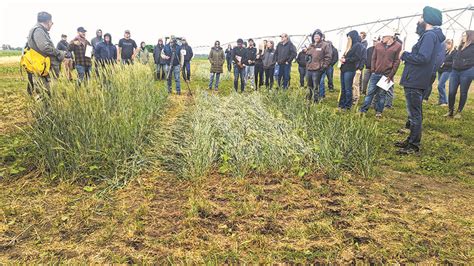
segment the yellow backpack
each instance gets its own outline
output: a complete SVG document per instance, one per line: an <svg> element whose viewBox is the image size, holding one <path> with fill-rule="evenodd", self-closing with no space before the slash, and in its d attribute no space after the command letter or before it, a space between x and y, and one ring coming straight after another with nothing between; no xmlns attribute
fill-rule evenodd
<svg viewBox="0 0 474 266"><path fill-rule="evenodd" d="M29 73L44 77L48 76L50 70L51 64L50 58L44 56L37 51L30 47L25 47L22 55L20 61L20 65ZM33 35L36 28L32 33L31 37L34 43Z"/></svg>

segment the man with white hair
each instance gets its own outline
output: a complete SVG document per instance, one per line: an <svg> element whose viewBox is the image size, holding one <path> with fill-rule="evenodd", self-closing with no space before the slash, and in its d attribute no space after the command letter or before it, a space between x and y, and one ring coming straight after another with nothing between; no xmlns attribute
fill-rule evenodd
<svg viewBox="0 0 474 266"><path fill-rule="evenodd" d="M387 79L387 83L393 81L395 75L400 64L400 60L399 56L402 46L397 42L395 40L393 31L388 30L381 34L382 40L375 45L371 60L371 76L369 82L368 92L363 105L360 110L361 113L366 113L375 95L378 94L378 100L375 102L376 118L381 118L385 103L386 94L385 90L377 86L377 84L384 75Z"/></svg>

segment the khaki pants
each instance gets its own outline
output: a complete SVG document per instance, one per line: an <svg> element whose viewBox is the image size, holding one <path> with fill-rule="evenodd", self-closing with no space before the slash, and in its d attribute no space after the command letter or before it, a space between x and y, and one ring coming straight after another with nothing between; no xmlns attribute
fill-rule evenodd
<svg viewBox="0 0 474 266"><path fill-rule="evenodd" d="M63 61L63 66L66 73L67 78L70 80L72 80L72 74L71 74L73 67L73 60L70 58L65 58Z"/></svg>
<svg viewBox="0 0 474 266"><path fill-rule="evenodd" d="M356 105L360 97L360 90L361 74L361 70L357 70L354 78L352 90L353 94L353 104Z"/></svg>

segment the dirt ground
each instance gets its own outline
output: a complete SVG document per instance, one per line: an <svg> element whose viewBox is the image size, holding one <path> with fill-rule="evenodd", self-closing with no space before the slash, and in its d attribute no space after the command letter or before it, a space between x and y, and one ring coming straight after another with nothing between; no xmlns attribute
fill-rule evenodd
<svg viewBox="0 0 474 266"><path fill-rule="evenodd" d="M164 172L157 165L133 180L125 187L100 196L86 191L73 184L50 182L33 172L16 180L0 180L0 262L69 262L105 263L110 262L133 263L176 263L297 262L313 263L320 262L352 263L356 262L393 263L419 262L424 263L472 263L474 242L472 231L474 218L472 188L465 184L444 179L432 178L384 169L383 176L371 179L330 180L318 173L302 178L291 176L258 176L242 179L214 174L200 180L180 180L171 174ZM161 134L166 135L173 122L185 109L188 100L172 96L171 105L164 119Z"/></svg>

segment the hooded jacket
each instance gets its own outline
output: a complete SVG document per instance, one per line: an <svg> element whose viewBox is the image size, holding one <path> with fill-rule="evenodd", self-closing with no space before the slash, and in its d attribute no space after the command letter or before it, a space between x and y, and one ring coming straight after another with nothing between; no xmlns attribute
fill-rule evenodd
<svg viewBox="0 0 474 266"><path fill-rule="evenodd" d="M426 89L431 83L432 74L434 69L437 69L436 64L440 53L444 54L442 43L445 39L445 37L440 28L436 28L424 32L413 47L411 52L404 52L402 55L401 60L405 62L405 67L401 79L400 84L405 87L421 89Z"/></svg>
<svg viewBox="0 0 474 266"><path fill-rule="evenodd" d="M225 61L225 55L223 50L222 47L212 47L210 52L208 58L211 64L211 67L210 72L213 73L223 73L223 65Z"/></svg>
<svg viewBox="0 0 474 266"><path fill-rule="evenodd" d="M91 43L94 49L96 48L98 44L104 41L103 37L102 36L98 37L100 36L97 36L97 34L99 31L98 29L96 32L96 37L94 37L91 41ZM104 36L105 38L105 35Z"/></svg>
<svg viewBox="0 0 474 266"><path fill-rule="evenodd" d="M344 55L345 59L345 63L342 64L340 68L342 73L343 72L353 72L357 70L363 62L365 50L362 44L361 43L361 39L357 31L353 30L354 31L350 31L347 35L352 41L352 45L348 52Z"/></svg>
<svg viewBox="0 0 474 266"><path fill-rule="evenodd" d="M101 42L96 45L95 54L95 58L98 62L103 63L112 63L116 61L117 57L117 49L114 44L113 46L112 39L112 38L110 34L105 34L104 37L105 39L105 36L109 36L110 40L110 42L106 42L105 40Z"/></svg>
<svg viewBox="0 0 474 266"><path fill-rule="evenodd" d="M332 56L332 50L331 45L327 42L321 40L319 43L314 43L309 46L306 53L308 57L308 62L306 68L310 71L323 71L329 67L331 62Z"/></svg>

